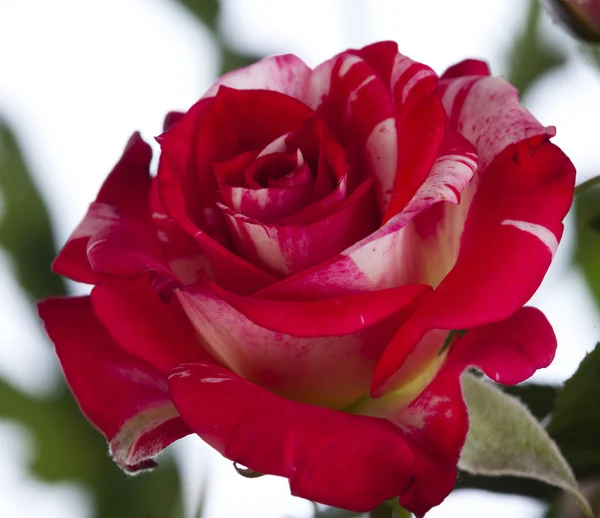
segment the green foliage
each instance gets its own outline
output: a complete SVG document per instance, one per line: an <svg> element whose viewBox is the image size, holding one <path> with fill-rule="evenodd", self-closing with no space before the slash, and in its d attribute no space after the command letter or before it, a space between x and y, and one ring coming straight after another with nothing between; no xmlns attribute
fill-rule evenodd
<svg viewBox="0 0 600 518"><path fill-rule="evenodd" d="M462 378L462 387L469 414L469 432L458 463L462 470L475 474L495 476L508 475L539 480L571 492L580 502L588 515L592 515L589 506L580 491L576 480L567 462L554 442L545 430L531 414L524 405L515 398L506 394L496 386L466 372Z"/></svg>
<svg viewBox="0 0 600 518"><path fill-rule="evenodd" d="M595 475L600 475L600 405L598 399L600 392L600 343L587 355L572 378L568 380L558 397L551 421L548 426L548 430L559 444L565 456L572 466L581 477Z"/></svg>
<svg viewBox="0 0 600 518"><path fill-rule="evenodd" d="M51 294L62 294L66 292L63 280L58 276L50 272L50 266L55 255L54 238L46 207L34 184L13 133L4 122L0 121L0 245L12 257L17 279L32 301Z"/></svg>
<svg viewBox="0 0 600 518"><path fill-rule="evenodd" d="M600 185L579 191L574 204L576 232L576 245L574 249L574 261L585 277L588 287L600 309L600 192Z"/></svg>
<svg viewBox="0 0 600 518"><path fill-rule="evenodd" d="M168 459L153 473L138 477L126 477L108 456L107 445L101 434L92 427L83 416L69 391L64 384L53 394L38 399L22 393L0 379L0 418L12 420L22 425L32 434L35 452L31 466L32 474L47 482L68 480L84 484L95 501L95 518L179 518L182 514L179 478L176 468ZM50 264L56 254L51 226L46 207L33 182L15 137L5 124L0 124L0 191L2 195L3 214L0 223L0 244L11 257L17 277L23 289L32 300L54 295L64 295L66 290L62 279L50 272Z"/></svg>
<svg viewBox="0 0 600 518"><path fill-rule="evenodd" d="M550 46L541 39L540 30L541 6L538 0L530 0L528 13L525 25L516 40L508 55L509 65L508 80L519 89L521 96L525 95L530 88L545 74L563 65L566 61L566 55L561 51Z"/></svg>
<svg viewBox="0 0 600 518"><path fill-rule="evenodd" d="M457 480L456 489L479 489L499 493L504 493L535 497L541 500L550 501L556 496L557 490L553 487L535 480L505 476L491 477L475 475L461 471ZM517 398L527 406L536 419L541 421L552 412L559 388L555 386L527 383L509 387L502 387L503 391Z"/></svg>
<svg viewBox="0 0 600 518"><path fill-rule="evenodd" d="M259 60L260 57L242 52L238 49L233 49L224 37L219 27L220 5L218 0L175 0L183 6L207 28L211 31L212 35L216 41L220 59L220 75L251 64Z"/></svg>

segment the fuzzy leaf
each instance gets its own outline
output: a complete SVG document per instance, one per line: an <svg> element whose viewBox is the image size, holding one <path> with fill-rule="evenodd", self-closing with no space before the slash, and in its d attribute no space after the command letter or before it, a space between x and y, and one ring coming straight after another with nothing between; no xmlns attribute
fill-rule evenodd
<svg viewBox="0 0 600 518"><path fill-rule="evenodd" d="M588 516L592 516L590 506L580 491L572 471L556 445L545 430L518 399L508 395L495 386L468 372L462 378L462 388L469 412L470 428L459 462L460 469L474 474L496 476L508 475L536 479L561 488L572 493L578 500Z"/></svg>

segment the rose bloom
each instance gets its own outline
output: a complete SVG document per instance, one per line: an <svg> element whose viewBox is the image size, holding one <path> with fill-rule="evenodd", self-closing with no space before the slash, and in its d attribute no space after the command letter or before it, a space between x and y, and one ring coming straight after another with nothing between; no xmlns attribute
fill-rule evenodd
<svg viewBox="0 0 600 518"><path fill-rule="evenodd" d="M106 435L115 461L129 473L155 466L154 457L174 440L194 432L225 457L258 472L288 477L292 494L333 506L364 512L396 496L403 507L421 516L447 496L456 481L458 457L470 424L460 388L460 373L472 365L504 385L521 382L552 361L557 343L552 328L540 310L524 306L540 284L555 254L573 194L574 168L561 150L549 142L555 128L542 126L519 102L516 90L477 60L462 61L438 77L431 69L400 54L394 42L383 42L342 53L312 70L294 55L272 57L221 77L187 113L170 113L165 123L157 176L150 174L151 148L135 133L122 156L53 265L55 272L93 286L90 296L48 299L38 307L70 386L85 416Z"/></svg>

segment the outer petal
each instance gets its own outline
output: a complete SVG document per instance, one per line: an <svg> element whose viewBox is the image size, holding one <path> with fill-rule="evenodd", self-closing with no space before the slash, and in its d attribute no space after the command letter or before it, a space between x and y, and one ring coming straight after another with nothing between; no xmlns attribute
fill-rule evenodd
<svg viewBox="0 0 600 518"><path fill-rule="evenodd" d="M405 286L384 292L362 294L343 298L304 302L255 300L251 297L239 297L207 284L187 287L177 292L178 298L208 351L223 364L242 376L273 392L289 398L339 408L346 407L368 391L373 366L392 335L406 318L415 300L428 289L423 286Z"/></svg>
<svg viewBox="0 0 600 518"><path fill-rule="evenodd" d="M164 264L164 259L157 243L155 232L151 225L148 212L148 198L151 181L149 174L149 165L151 157L151 149L136 132L130 139L122 157L104 183L95 202L91 204L87 214L73 233L53 264L53 268L56 272L81 282L98 283L104 274L122 277L135 277L151 270L159 271L163 276L173 277Z"/></svg>
<svg viewBox="0 0 600 518"><path fill-rule="evenodd" d="M454 485L457 461L468 430L468 419L459 383L461 373L469 366L481 368L487 375L502 383L515 384L525 380L538 369L548 366L553 359L556 346L556 339L549 323L542 313L534 308L527 307L519 310L510 318L501 322L472 329L463 337L454 342L443 365L433 380L418 398L407 405L403 389L389 393L378 399L366 401L354 410L362 414L384 417L396 424L404 433L414 452L416 469L415 481L400 499L403 506L420 516L445 498ZM440 337L440 348L444 337Z"/></svg>
<svg viewBox="0 0 600 518"><path fill-rule="evenodd" d="M169 268L177 277L182 284L192 284L200 279L203 274L211 274L209 266L200 246L188 233L184 232L172 218L166 213L158 194L158 181L156 177L152 181L150 196L150 210L152 222L155 228L159 244Z"/></svg>
<svg viewBox="0 0 600 518"><path fill-rule="evenodd" d="M295 55L287 54L263 59L249 66L227 73L214 83L202 98L212 97L216 95L220 87L224 86L241 90L270 90L282 93L305 102L311 73L311 69Z"/></svg>
<svg viewBox="0 0 600 518"><path fill-rule="evenodd" d="M186 364L175 369L169 379L171 395L176 406L192 429L209 444L227 458L259 472L288 477L292 494L318 502L361 512L368 511L387 499L404 492L410 483L413 468L412 453L405 443L401 431L385 420L355 415L286 400L272 394L223 368L202 364Z"/></svg>
<svg viewBox="0 0 600 518"><path fill-rule="evenodd" d="M506 318L526 303L539 286L550 264L562 233L562 222L572 201L574 169L564 154L554 145L545 143L534 149L528 148L532 141L527 141L497 158L481 177L476 195L473 199L463 234L460 250L455 266L395 337L380 361L373 382L373 388L379 393L385 389L381 385L400 368L406 358L428 329L467 329Z"/></svg>
<svg viewBox="0 0 600 518"><path fill-rule="evenodd" d="M531 139L531 147L535 148L539 143L555 134L555 128L542 126L519 102L517 89L500 77L465 76L445 80L440 83L439 93L449 118L449 126L461 134L474 145L480 158L480 171L484 170L494 159L512 144Z"/></svg>
<svg viewBox="0 0 600 518"><path fill-rule="evenodd" d="M442 81L465 76L488 76L491 74L489 66L486 62L475 59L466 59L450 67L444 72L440 78Z"/></svg>
<svg viewBox="0 0 600 518"><path fill-rule="evenodd" d="M165 377L150 365L120 349L113 341L95 317L88 297L77 298L49 299L39 304L39 312L49 336L54 343L67 380L84 414L108 438L111 454L116 462L124 469L131 472L153 467L155 463L152 459L172 442L192 432L181 419L170 400Z"/></svg>
<svg viewBox="0 0 600 518"><path fill-rule="evenodd" d="M193 327L177 305L164 303L158 296L145 277L134 281L114 282L98 285L92 290L91 299L94 311L98 319L107 330L118 345L128 352L144 360L163 373L168 373L172 367L182 362L197 361L213 361L196 337Z"/></svg>

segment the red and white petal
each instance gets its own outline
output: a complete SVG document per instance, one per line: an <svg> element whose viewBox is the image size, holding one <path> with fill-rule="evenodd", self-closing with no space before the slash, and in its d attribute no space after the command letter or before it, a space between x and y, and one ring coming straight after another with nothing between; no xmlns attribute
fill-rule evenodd
<svg viewBox="0 0 600 518"><path fill-rule="evenodd" d="M192 432L179 416L170 399L166 377L149 364L119 348L96 318L93 312L89 297L50 299L39 303L39 312L49 336L54 343L66 378L84 414L108 438L111 456L124 470L132 472L153 467L155 463L153 458L174 441Z"/></svg>
<svg viewBox="0 0 600 518"><path fill-rule="evenodd" d="M359 183L367 178L373 178L379 207L382 213L389 198L396 170L397 150L396 146L397 138L394 115L394 107L390 93L382 80L368 63L356 54L347 51L320 65L314 70L311 81L309 105L318 112L334 135L346 150L351 168L357 176L355 182Z"/></svg>
<svg viewBox="0 0 600 518"><path fill-rule="evenodd" d="M221 86L242 90L269 90L279 92L300 100L305 101L309 82L312 71L306 64L295 55L288 54L266 58L246 67L227 73L214 83L204 95L203 98L216 96Z"/></svg>
<svg viewBox="0 0 600 518"><path fill-rule="evenodd" d="M426 291L426 286L406 286L387 292L361 294L344 299L298 302L264 301L227 294L206 284L177 290L177 296L200 338L211 355L240 375L273 392L289 398L339 408L346 407L368 391L373 366L395 331L407 317L414 301Z"/></svg>
<svg viewBox="0 0 600 518"><path fill-rule="evenodd" d="M262 148L281 135L289 132L315 113L302 103L278 92L262 90L241 91L222 87L215 98L205 99L198 103L168 131L160 137L162 152L158 174L159 196L169 216L199 243L210 266L212 275L223 287L243 293L249 293L272 283L274 278L227 250L228 238L222 217L215 203L214 194L218 187L212 172L212 163L222 161L249 150ZM222 139L223 127L228 133L228 139ZM197 146L190 147L189 142L198 142Z"/></svg>
<svg viewBox="0 0 600 518"><path fill-rule="evenodd" d="M403 210L429 175L440 152L439 148L445 135L446 125L446 117L442 103L436 91L438 84L438 77L430 67L412 60L398 53L394 61L390 85L394 100L398 153L393 186L390 192L390 199L385 211L384 223Z"/></svg>
<svg viewBox="0 0 600 518"><path fill-rule="evenodd" d="M546 142L533 149L529 147L531 143L526 141L499 156L481 177L477 192L473 199L462 237L460 249L456 263L434 292L429 295L387 349L376 372L373 384L380 391L391 382L386 380L396 372L428 329L467 329L506 319L526 303L539 286L551 262L562 234L562 222L572 202L575 171L567 157L553 144Z"/></svg>
<svg viewBox="0 0 600 518"><path fill-rule="evenodd" d="M444 201L455 204L460 202L460 194L471 179L477 166L477 161L471 146L462 139L449 138L442 147L429 176L405 209L372 234L348 248L336 257L327 262L288 278L262 290L256 295L262 298L303 297L316 298L389 288L415 282L424 282L419 279L420 271L412 257L413 251L403 243L411 236L402 231L415 217L436 203Z"/></svg>
<svg viewBox="0 0 600 518"><path fill-rule="evenodd" d="M261 173L266 174L272 171L281 176L270 176L255 188L251 188L243 186L229 185L219 182L219 191L226 206L237 213L264 223L270 223L284 218L296 212L309 204L312 197L314 181L312 174L308 166L304 161L301 151L297 149L296 153L270 153L257 158L250 167L246 168L246 173L251 174L267 160L271 162L268 170ZM286 170L290 170L288 174L284 174Z"/></svg>
<svg viewBox="0 0 600 518"><path fill-rule="evenodd" d="M130 139L121 158L102 186L95 202L91 204L86 216L72 234L53 264L54 271L80 282L98 283L104 274L123 277L135 277L151 270L157 270L169 278L170 274L164 264L164 259L157 244L148 213L148 199L151 181L149 173L151 150L137 132Z"/></svg>
<svg viewBox="0 0 600 518"><path fill-rule="evenodd" d="M179 306L173 303L167 304L161 300L146 277L131 281L116 281L98 285L92 290L91 301L95 315L117 344L127 352L145 361L161 372L168 373L172 367L182 362L197 361L211 361L210 357L196 337L194 329Z"/></svg>
<svg viewBox="0 0 600 518"><path fill-rule="evenodd" d="M175 369L169 379L169 386L174 403L188 424L201 438L227 458L258 472L288 477L292 494L318 502L359 512L369 511L384 501L405 492L410 483L414 471L413 456L399 429L386 420L348 414L343 412L286 400L261 388L223 368L204 364L186 364Z"/></svg>
<svg viewBox="0 0 600 518"><path fill-rule="evenodd" d="M545 127L536 120L527 109L520 104L517 89L500 77L494 76L475 76L471 75L443 80L440 84L439 93L447 113L449 126L460 133L475 146L480 162L480 171L484 170L495 158L511 145L529 139L532 148L555 134L555 127Z"/></svg>
<svg viewBox="0 0 600 518"><path fill-rule="evenodd" d="M172 218L166 213L158 194L158 182L156 176L152 182L149 205L152 223L155 229L159 244L169 268L177 277L182 284L192 284L200 279L203 274L210 274L210 269L200 246L188 233L184 232Z"/></svg>
<svg viewBox="0 0 600 518"><path fill-rule="evenodd" d="M334 256L354 243L368 235L378 226L378 217L371 182L367 181L356 189L343 205L335 212L321 220L305 225L293 225L265 224L240 215L219 204L226 218L235 247L238 253L254 265L276 277L285 277L319 264Z"/></svg>
<svg viewBox="0 0 600 518"><path fill-rule="evenodd" d="M401 245L399 250L405 278L429 284L434 287L438 285L455 264L459 252L462 234L473 196L476 190L476 185L473 181L466 182L476 171L478 162L476 153L471 144L456 132L448 131L440 148L440 153L430 173L434 177L441 173L449 177L455 175L463 179L460 185L450 182L444 186L445 192L440 200L419 213L404 227L398 233ZM424 183L424 189L429 185L429 180Z"/></svg>
<svg viewBox="0 0 600 518"><path fill-rule="evenodd" d="M478 367L494 380L506 384L514 384L528 379L537 369L547 367L553 359L556 348L556 339L552 329L544 315L536 308L526 307L519 310L511 317L501 322L472 329L463 337L454 341L447 355L438 356L433 362L434 373L428 372L430 365L421 370L421 380L417 379L417 384L426 379L434 379L419 396L411 401L406 399L406 387L402 386L380 398L366 400L355 410L362 414L387 418L401 429L412 448L415 459L416 473L414 482L400 500L404 507L420 515L441 502L454 486L457 461L468 430L468 418L459 383L461 373L470 366ZM438 346L442 346L445 337L439 335ZM439 357L444 362L440 369Z"/></svg>

